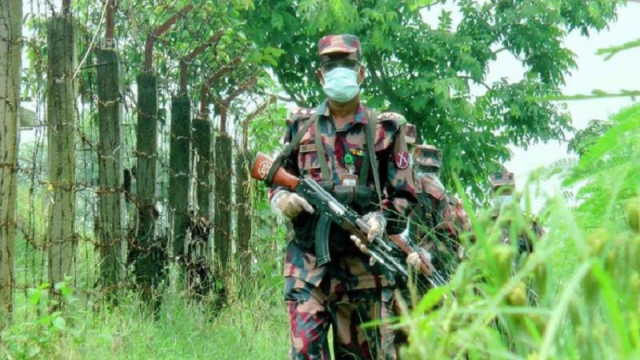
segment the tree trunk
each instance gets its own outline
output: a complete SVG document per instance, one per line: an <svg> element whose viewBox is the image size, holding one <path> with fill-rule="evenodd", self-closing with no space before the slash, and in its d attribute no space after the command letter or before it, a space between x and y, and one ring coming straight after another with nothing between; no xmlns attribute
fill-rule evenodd
<svg viewBox="0 0 640 360"><path fill-rule="evenodd" d="M49 261L48 265L50 281L53 285L64 280L64 276L73 276L72 268L76 242L74 231L75 215L75 171L76 165L75 142L75 130L76 124L75 111L76 89L73 80L76 55L74 26L72 16L54 16L48 22L48 59L47 92L48 150L49 188L52 198L49 204Z"/></svg>
<svg viewBox="0 0 640 360"><path fill-rule="evenodd" d="M147 304L151 305L154 299L158 299L155 292L161 280L161 273L164 259L153 259L153 254L165 254L167 249L159 248L155 240L155 221L158 215L155 207L156 185L157 151L157 116L158 108L157 77L152 73L143 73L137 77L138 91L137 157L137 164L136 177L137 181L136 192L137 196L133 204L137 207L137 221L133 221L135 238L132 242L130 254L136 253L135 259L128 259L134 262L136 281L142 292L142 297ZM159 306L159 300L153 303ZM151 251L154 247L157 251Z"/></svg>
<svg viewBox="0 0 640 360"><path fill-rule="evenodd" d="M236 193L235 191L237 214L236 223L237 235L236 237L240 271L245 277L250 275L251 257L249 244L252 232L252 219L250 213L250 188L251 184L249 173L249 167L251 156L250 150L241 150L237 156L235 165L236 171Z"/></svg>
<svg viewBox="0 0 640 360"><path fill-rule="evenodd" d="M188 230L189 220L188 208L189 202L190 168L190 130L191 126L190 111L190 101L186 94L172 99L171 129L170 150L170 166L169 205L173 221L173 235L172 239L173 249L173 257L179 259L179 263L184 266L185 255L186 251L185 244L186 235Z"/></svg>
<svg viewBox="0 0 640 360"><path fill-rule="evenodd" d="M122 188L122 139L121 132L122 102L120 96L120 86L121 74L118 56L114 50L108 49L100 49L97 54L98 63L103 64L98 67L99 153L99 206L100 220L98 226L101 245L100 250L101 257L100 268L101 284L114 301L116 299L117 287L124 273L124 267L123 258L125 245L123 227L125 213L124 208Z"/></svg>
<svg viewBox="0 0 640 360"><path fill-rule="evenodd" d="M3 0L0 4L0 329L11 321L13 311L14 259L16 226L17 188L18 128L18 116L20 95L21 65L21 46L22 0Z"/></svg>
<svg viewBox="0 0 640 360"><path fill-rule="evenodd" d="M224 273L228 267L230 258L231 242L231 196L232 190L231 186L232 168L232 156L231 139L227 134L222 134L216 137L215 146L215 174L216 178L215 187L215 194L216 198L215 205L215 214L214 227L215 231L214 240L216 266L220 268Z"/></svg>

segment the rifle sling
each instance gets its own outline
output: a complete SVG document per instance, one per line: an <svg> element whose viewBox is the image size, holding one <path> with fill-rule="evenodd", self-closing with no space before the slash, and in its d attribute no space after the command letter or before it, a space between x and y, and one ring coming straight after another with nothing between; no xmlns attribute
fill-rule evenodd
<svg viewBox="0 0 640 360"><path fill-rule="evenodd" d="M370 156L369 151L367 151L363 160L362 166L359 178L359 186L366 186L368 181L370 168ZM369 120L369 127L375 127L375 114L370 109L366 108L365 110L367 117L368 122ZM369 147L368 137L367 139L366 146Z"/></svg>
<svg viewBox="0 0 640 360"><path fill-rule="evenodd" d="M369 120L370 126L365 127L365 132L367 145L368 157L370 161L366 163L371 164L371 168L373 172L374 181L376 192L378 199L380 209L382 209L382 199L381 192L382 190L380 185L379 172L377 160L374 147L375 146L373 134L373 129L375 129L377 119L374 116L376 115L370 109L366 109L368 120Z"/></svg>
<svg viewBox="0 0 640 360"><path fill-rule="evenodd" d="M285 147L282 151L276 158L273 163L269 171L265 182L267 186L271 187L273 178L278 169L281 167L284 160L289 157L304 135L310 127L318 118L320 107L312 116L299 130L293 138Z"/></svg>
<svg viewBox="0 0 640 360"><path fill-rule="evenodd" d="M318 115L315 119L315 127L314 131L315 141L316 146L317 158L321 168L322 179L326 181L332 180L331 174L330 174L322 140L321 135L320 123Z"/></svg>

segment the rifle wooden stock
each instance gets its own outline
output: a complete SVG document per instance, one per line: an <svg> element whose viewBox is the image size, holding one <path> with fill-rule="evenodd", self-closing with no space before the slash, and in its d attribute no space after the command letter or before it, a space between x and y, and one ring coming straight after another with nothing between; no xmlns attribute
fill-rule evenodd
<svg viewBox="0 0 640 360"><path fill-rule="evenodd" d="M251 177L257 180L264 181L266 180L270 170L273 165L273 159L263 153L259 152L256 157L251 173ZM275 173L272 180L272 185L281 186L293 191L297 188L300 179L287 172L284 168L280 167Z"/></svg>
<svg viewBox="0 0 640 360"><path fill-rule="evenodd" d="M406 242L398 235L389 235L389 239L403 251L407 254L411 254L414 250L410 248ZM420 257L421 261L420 269L423 274L427 276L431 276L434 272L425 264L430 263L426 258L423 253L418 252Z"/></svg>

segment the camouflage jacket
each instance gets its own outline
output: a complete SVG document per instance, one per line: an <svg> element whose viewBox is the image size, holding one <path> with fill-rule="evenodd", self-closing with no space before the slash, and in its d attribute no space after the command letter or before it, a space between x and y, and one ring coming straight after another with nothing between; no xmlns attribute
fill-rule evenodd
<svg viewBox="0 0 640 360"><path fill-rule="evenodd" d="M366 109L361 104L357 109L354 120L341 129L336 129L326 101L319 107L322 111L318 120L319 130L313 123L284 163L285 168L293 174L318 181L329 180L336 186L341 184L341 177L349 172L348 166L353 174L360 174L367 151L366 143L365 126L370 126L369 121L377 121L373 133L375 154L378 161L380 184L382 188L382 208L387 220L387 234L399 234L406 228L406 218L409 208L416 202L412 171L409 165L409 156L404 139L399 130L398 120L401 116L395 113L383 113L378 115L376 119L368 119ZM370 267L367 256L359 252L352 243L347 234L336 226L332 225L330 235L330 244L341 243L351 245L343 252L332 255L332 263L317 267L314 249L301 246L299 240L300 233L306 224L313 224L313 215L304 212L293 219L296 241L291 241L287 246L284 271L284 276L297 278L297 287L307 283L317 286L325 275L329 274L333 288L340 286L347 290L381 287L388 284L387 280ZM316 109L293 109L287 124L285 143L290 142L297 132L312 116ZM332 179L322 179L321 168L316 147L315 134L318 129L321 133L321 140L330 173ZM374 179L371 170L365 186L374 190ZM345 163L345 157L349 153L355 161L349 166ZM282 189L276 188L270 192L270 197ZM380 206L376 205L370 211L380 210ZM376 194L370 201L378 203ZM356 207L356 211L362 210Z"/></svg>
<svg viewBox="0 0 640 360"><path fill-rule="evenodd" d="M469 219L459 199L447 193L440 181L426 174L421 176L416 175L416 191L418 199L418 204L410 214L410 233L409 237L421 247L434 255L441 253L457 254L460 249L459 237L462 232L471 230ZM433 265L438 265L436 260Z"/></svg>

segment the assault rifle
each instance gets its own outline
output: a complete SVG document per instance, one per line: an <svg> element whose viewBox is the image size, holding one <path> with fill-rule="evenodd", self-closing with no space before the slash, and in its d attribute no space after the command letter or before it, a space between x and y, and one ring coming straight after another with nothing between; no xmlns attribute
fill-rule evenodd
<svg viewBox="0 0 640 360"><path fill-rule="evenodd" d="M325 216L345 230L361 239L363 243L367 244L367 255L374 259L390 281L407 282L409 275L408 266L401 263L392 255L393 250L387 243L382 234L369 241L368 238L369 226L358 213L342 204L314 180L307 178L301 179L287 172L284 168L280 167L273 169L273 159L262 153L258 153L252 169L251 177L257 180L270 182L272 185L281 186L301 196L315 208L318 213ZM319 259L324 258L329 259L328 242L323 244L316 240L316 255ZM406 242L395 236L390 239L398 242L397 246L407 254L413 251ZM424 263L421 268L433 288L439 285L429 278L433 273Z"/></svg>

